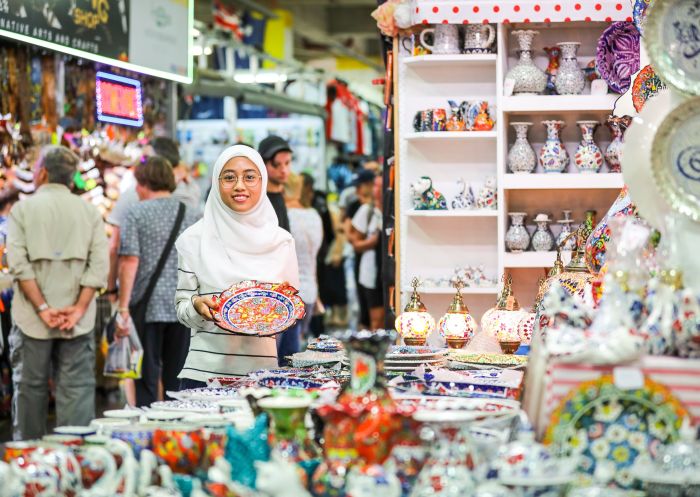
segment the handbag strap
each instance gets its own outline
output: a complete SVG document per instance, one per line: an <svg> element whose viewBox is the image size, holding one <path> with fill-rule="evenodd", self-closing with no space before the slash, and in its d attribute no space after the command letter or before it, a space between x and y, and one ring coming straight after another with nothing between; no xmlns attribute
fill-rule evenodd
<svg viewBox="0 0 700 497"><path fill-rule="evenodd" d="M157 281L160 276L171 251L173 247L183 221L186 208L184 203L180 202L176 218L168 240L151 277L144 293L138 304L148 304L156 285Z"/></svg>

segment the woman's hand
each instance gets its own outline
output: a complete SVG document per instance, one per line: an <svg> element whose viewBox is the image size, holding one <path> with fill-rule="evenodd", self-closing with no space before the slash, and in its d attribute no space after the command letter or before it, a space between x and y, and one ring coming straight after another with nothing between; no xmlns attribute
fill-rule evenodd
<svg viewBox="0 0 700 497"><path fill-rule="evenodd" d="M218 303L215 297L211 296L197 296L192 298L192 303L196 312L206 320L209 321L215 321L212 311L218 307Z"/></svg>

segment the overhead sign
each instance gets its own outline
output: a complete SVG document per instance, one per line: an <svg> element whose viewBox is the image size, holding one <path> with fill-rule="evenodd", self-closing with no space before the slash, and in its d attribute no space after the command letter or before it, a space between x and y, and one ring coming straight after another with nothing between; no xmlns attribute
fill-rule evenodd
<svg viewBox="0 0 700 497"><path fill-rule="evenodd" d="M103 72L96 72L96 103L97 119L103 122L139 127L143 125L143 116L141 83L137 80Z"/></svg>
<svg viewBox="0 0 700 497"><path fill-rule="evenodd" d="M191 55L194 0L59 0L47 1L25 0L0 0L0 35L76 56L151 75L185 83L192 82L192 59Z"/></svg>

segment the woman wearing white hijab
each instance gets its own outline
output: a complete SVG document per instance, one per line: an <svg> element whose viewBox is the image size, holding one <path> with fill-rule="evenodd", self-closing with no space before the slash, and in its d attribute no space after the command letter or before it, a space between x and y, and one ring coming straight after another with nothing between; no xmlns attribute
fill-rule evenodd
<svg viewBox="0 0 700 497"><path fill-rule="evenodd" d="M179 321L193 329L190 348L185 365L179 376L183 381L183 388L199 386L212 376L243 376L252 371L262 368L277 367L276 338L265 338L236 336L217 327L212 321L211 310L216 307L213 298L232 285L245 280L257 280L263 282L288 282L295 287L300 287L294 242L290 234L278 226L278 219L267 196L267 173L263 160L256 150L244 145L237 145L225 149L214 165L212 187L207 200L203 218L184 232L176 242L179 258L178 288L175 301Z"/></svg>

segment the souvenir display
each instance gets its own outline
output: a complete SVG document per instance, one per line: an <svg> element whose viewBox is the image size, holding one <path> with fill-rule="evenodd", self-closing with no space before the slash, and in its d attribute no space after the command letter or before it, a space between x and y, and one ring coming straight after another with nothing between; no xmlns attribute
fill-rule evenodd
<svg viewBox="0 0 700 497"><path fill-rule="evenodd" d="M560 133L566 124L562 121L552 120L542 121L542 123L546 128L547 135L545 143L540 152L539 157L539 162L545 173L558 173L565 172L570 160L568 153L561 140Z"/></svg>
<svg viewBox="0 0 700 497"><path fill-rule="evenodd" d="M666 85L661 80L654 70L651 65L647 65L636 75L632 88L632 96L634 108L637 112L641 112L647 101L655 96L661 91L666 89Z"/></svg>
<svg viewBox="0 0 700 497"><path fill-rule="evenodd" d="M535 251L549 251L553 249L554 243L554 237L549 228L550 219L547 214L539 213L534 220L537 226L537 229L533 235L531 240L532 246Z"/></svg>
<svg viewBox="0 0 700 497"><path fill-rule="evenodd" d="M446 127L446 131L464 131L467 129L464 117L464 108L467 104L467 102L463 102L460 104L452 100L448 100L450 108L450 115L447 122ZM416 130L414 126L415 131L421 131L421 129L417 129Z"/></svg>
<svg viewBox="0 0 700 497"><path fill-rule="evenodd" d="M640 68L640 33L631 22L614 22L603 33L599 39L596 54L596 66L602 77L606 81L611 90L617 93L625 93L629 90L631 83L631 78Z"/></svg>
<svg viewBox="0 0 700 497"><path fill-rule="evenodd" d="M412 283L413 291L409 302L402 313L396 318L395 327L407 345L424 345L428 336L435 328L435 322L432 316L428 312L421 300L418 291L419 282L418 278L413 278Z"/></svg>
<svg viewBox="0 0 700 497"><path fill-rule="evenodd" d="M464 27L464 38L463 51L467 54L478 54L491 53L496 37L496 29L489 24L478 25L470 24Z"/></svg>
<svg viewBox="0 0 700 497"><path fill-rule="evenodd" d="M516 174L521 173L531 173L535 170L537 162L536 156L534 150L528 141L527 136L528 128L533 124L530 122L510 122L514 128L516 133L516 139L508 154L508 167L510 171Z"/></svg>
<svg viewBox="0 0 700 497"><path fill-rule="evenodd" d="M694 0L656 0L646 8L646 20L644 26L644 38L645 46L653 67L663 81L686 93L694 95L700 95L700 65L697 60L700 55L697 49L696 33L700 22L700 12Z"/></svg>
<svg viewBox="0 0 700 497"><path fill-rule="evenodd" d="M613 138L611 142L608 146L605 152L605 160L608 166L609 173L620 173L622 170L621 163L624 141L624 134L626 130L632 122L631 116L609 116L606 123L610 130Z"/></svg>
<svg viewBox="0 0 700 497"><path fill-rule="evenodd" d="M523 223L527 214L519 212L512 212L507 214L511 217L511 225L505 235L505 240L506 248L511 252L518 253L527 250L530 244L530 235Z"/></svg>
<svg viewBox="0 0 700 497"><path fill-rule="evenodd" d="M473 192L471 186L466 183L462 177L458 181L459 189L460 191L452 201L451 204L452 209L471 209L475 207L476 203Z"/></svg>
<svg viewBox="0 0 700 497"><path fill-rule="evenodd" d="M578 121L577 123L581 131L582 136L582 140L577 147L575 154L574 161L580 172L585 173L595 173L599 172L603 164L603 154L594 140L594 133L599 124L597 121Z"/></svg>
<svg viewBox="0 0 700 497"><path fill-rule="evenodd" d="M488 102L482 101L475 104L478 108L478 114L474 117L473 122L470 128L475 131L488 131L492 130L495 124L493 119L489 116L489 107Z"/></svg>
<svg viewBox="0 0 700 497"><path fill-rule="evenodd" d="M488 101L475 101L471 102L465 101L448 100L449 112L442 108L434 108L416 112L413 121L413 132L491 131L495 127L494 113Z"/></svg>
<svg viewBox="0 0 700 497"><path fill-rule="evenodd" d="M236 334L252 336L271 336L282 332L304 317L305 312L304 305L295 288L285 283L281 284L263 283L252 281L244 281L233 286L221 294L218 298L218 307L213 313L216 324L221 328Z"/></svg>
<svg viewBox="0 0 700 497"><path fill-rule="evenodd" d="M476 199L476 206L480 209L497 209L497 198L496 177L488 177L478 193Z"/></svg>
<svg viewBox="0 0 700 497"><path fill-rule="evenodd" d="M560 95L574 95L582 93L585 86L585 81L583 71L579 68L578 61L576 56L580 43L576 42L562 42L557 44L561 51L560 62L556 76L555 83L556 92Z"/></svg>
<svg viewBox="0 0 700 497"><path fill-rule="evenodd" d="M414 209L419 210L443 210L447 209L447 204L444 195L434 189L431 178L426 176L423 176L411 185L411 187L413 194Z"/></svg>
<svg viewBox="0 0 700 497"><path fill-rule="evenodd" d="M572 210L563 210L563 219L558 220L557 223L561 225L561 231L556 241L556 246L561 246L561 250L573 250L575 247L575 240L571 234L572 233L571 226L576 222L571 218Z"/></svg>
<svg viewBox="0 0 700 497"><path fill-rule="evenodd" d="M510 33L517 39L519 56L518 63L507 72L506 79L514 81L513 94L540 94L545 90L547 83L547 76L540 68L536 66L532 59L533 51L532 46L534 37L539 33L537 31L529 30L517 30Z"/></svg>
<svg viewBox="0 0 700 497"><path fill-rule="evenodd" d="M550 60L545 71L547 78L546 93L550 95L556 94L555 84L560 64L561 47L557 46L545 47L544 50Z"/></svg>
<svg viewBox="0 0 700 497"><path fill-rule="evenodd" d="M446 341L449 348L456 349L462 348L469 342L476 332L476 322L469 312L469 310L464 303L461 293L462 284L459 280L455 285L457 292L445 315L443 315L438 324L438 329L441 335Z"/></svg>
<svg viewBox="0 0 700 497"><path fill-rule="evenodd" d="M459 30L457 25L449 24L440 24L432 28L428 28L421 31L420 36L420 43L434 54L456 54L460 53L459 40ZM433 35L433 44L429 43L426 39L426 35Z"/></svg>
<svg viewBox="0 0 700 497"><path fill-rule="evenodd" d="M478 266L459 266L454 269L452 275L443 277L420 278L422 288L441 288L453 286L458 282L461 282L464 288L494 287L496 283L494 279L486 276L483 264Z"/></svg>

